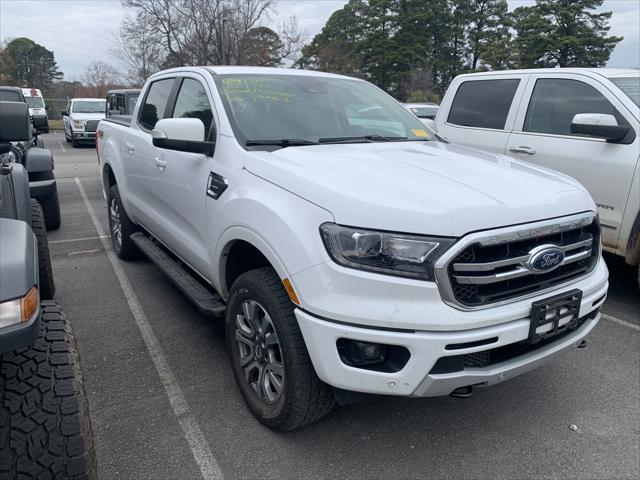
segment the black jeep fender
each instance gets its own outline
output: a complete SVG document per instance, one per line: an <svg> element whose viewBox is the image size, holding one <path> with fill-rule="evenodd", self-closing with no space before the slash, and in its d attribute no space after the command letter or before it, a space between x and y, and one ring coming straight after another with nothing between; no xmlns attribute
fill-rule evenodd
<svg viewBox="0 0 640 480"><path fill-rule="evenodd" d="M34 198L39 198L53 193L56 188L56 180L53 172L54 166L53 156L49 150L41 148L32 147L27 150L25 156L25 166L28 172L31 195Z"/></svg>

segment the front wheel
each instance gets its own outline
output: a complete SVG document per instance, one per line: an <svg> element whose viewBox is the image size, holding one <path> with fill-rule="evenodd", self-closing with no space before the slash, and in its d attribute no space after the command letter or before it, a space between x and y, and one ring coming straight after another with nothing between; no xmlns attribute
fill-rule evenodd
<svg viewBox="0 0 640 480"><path fill-rule="evenodd" d="M333 390L318 378L310 359L294 313L294 308L276 272L269 266L244 273L233 284L226 314L226 336L233 374L246 404L257 419L271 428L282 431L294 430L319 419L328 413L334 405Z"/></svg>

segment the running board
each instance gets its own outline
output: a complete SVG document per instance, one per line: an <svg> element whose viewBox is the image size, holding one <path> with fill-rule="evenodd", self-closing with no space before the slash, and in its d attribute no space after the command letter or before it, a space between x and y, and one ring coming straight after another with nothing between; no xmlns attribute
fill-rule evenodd
<svg viewBox="0 0 640 480"><path fill-rule="evenodd" d="M226 308L218 294L207 289L176 261L170 256L154 241L142 232L136 232L129 237L136 245L164 274L168 276L171 280L197 307L204 314L219 317L224 315Z"/></svg>

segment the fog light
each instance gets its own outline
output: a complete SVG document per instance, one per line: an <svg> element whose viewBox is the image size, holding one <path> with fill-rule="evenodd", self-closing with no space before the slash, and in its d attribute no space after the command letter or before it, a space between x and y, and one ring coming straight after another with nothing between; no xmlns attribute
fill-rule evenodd
<svg viewBox="0 0 640 480"><path fill-rule="evenodd" d="M385 361L386 357L386 345L374 343L344 339L339 339L337 343L338 348L341 358L347 365L359 367L380 363Z"/></svg>

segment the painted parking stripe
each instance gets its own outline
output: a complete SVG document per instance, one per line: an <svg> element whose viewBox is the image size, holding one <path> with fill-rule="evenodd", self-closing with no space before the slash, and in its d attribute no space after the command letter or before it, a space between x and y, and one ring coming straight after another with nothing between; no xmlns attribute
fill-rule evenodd
<svg viewBox="0 0 640 480"><path fill-rule="evenodd" d="M159 376L174 413L177 418L193 456L205 480L223 480L223 476L218 463L211 451L208 443L176 379L148 320L132 288L128 278L109 242L85 191L80 179L75 176L75 180L87 210L118 280L147 349Z"/></svg>
<svg viewBox="0 0 640 480"><path fill-rule="evenodd" d="M58 244L69 243L86 241L93 240L97 240L103 238L109 238L108 234L103 236L96 236L84 237L68 239L55 240L47 242L50 244Z"/></svg>
<svg viewBox="0 0 640 480"><path fill-rule="evenodd" d="M61 140L60 142L59 140L58 143L63 153L64 151L66 154L66 150L62 144Z"/></svg>
<svg viewBox="0 0 640 480"><path fill-rule="evenodd" d="M631 329L636 331L640 331L640 326L625 321L604 313L601 314L601 315L603 319L613 322Z"/></svg>

